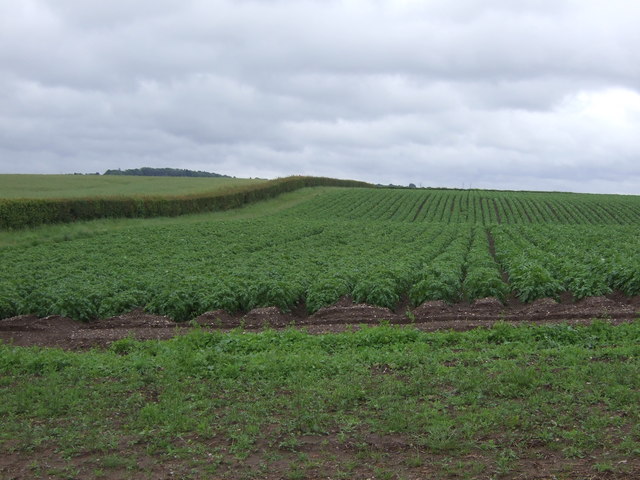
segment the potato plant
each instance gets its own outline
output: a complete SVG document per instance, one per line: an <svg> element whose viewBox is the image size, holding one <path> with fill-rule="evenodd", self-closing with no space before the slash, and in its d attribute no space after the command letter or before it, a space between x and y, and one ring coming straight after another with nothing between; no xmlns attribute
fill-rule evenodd
<svg viewBox="0 0 640 480"><path fill-rule="evenodd" d="M331 190L281 212L257 218L213 221L204 216L187 222L141 223L118 229L0 248L0 312L2 318L20 314L63 315L83 320L118 315L137 307L185 321L205 312L218 309L236 312L275 305L286 311L305 301L310 314L349 295L353 300L393 308L407 296L414 306L428 300L465 301L491 296L504 300L510 292L525 302L570 291L576 298L605 294L617 289L628 295L640 295L640 237L638 200L633 197L595 196L522 192L412 190L355 188Z"/></svg>

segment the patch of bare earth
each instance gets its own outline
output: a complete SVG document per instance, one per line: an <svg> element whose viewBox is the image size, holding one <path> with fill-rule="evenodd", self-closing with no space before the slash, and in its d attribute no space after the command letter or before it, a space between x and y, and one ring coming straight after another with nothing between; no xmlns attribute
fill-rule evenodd
<svg viewBox="0 0 640 480"><path fill-rule="evenodd" d="M393 320L397 321L402 318L399 314L394 314L390 309L382 307L378 307L365 304L353 304L351 305L336 305L322 308L309 318L307 323L312 325L329 324L365 324L378 323L384 320Z"/></svg>
<svg viewBox="0 0 640 480"><path fill-rule="evenodd" d="M507 472L499 469L494 458L479 448L456 457L457 468L452 468L451 458L418 445L408 436L400 434L381 434L370 432L357 432L345 437L332 432L321 435L304 435L297 437L295 445L276 440L269 443L259 440L253 453L242 459L236 458L228 438L208 438L206 452L194 456L188 461L170 456L158 457L149 454L143 443L122 445L110 452L89 452L65 458L53 447L37 449L29 452L12 452L0 455L0 478L15 479L50 478L98 478L111 480L137 478L251 479L278 480L289 478L329 479L346 478L357 480L384 478L404 478L414 480L436 478L450 480L464 478L498 478L508 480L584 479L597 480L640 479L640 460L633 458L615 461L615 471L598 472L594 460L589 458L568 459L555 450L539 446L523 451ZM123 459L119 464L106 465L105 457ZM183 440L176 439L175 446L181 448ZM307 460L305 465L300 462L303 456Z"/></svg>
<svg viewBox="0 0 640 480"><path fill-rule="evenodd" d="M322 308L310 316L303 305L297 305L291 312L284 312L276 307L257 308L245 313L230 313L220 310L204 313L191 322L177 323L167 317L150 314L139 309L117 316L85 323L54 315L42 318L31 315L24 315L0 320L0 340L20 346L48 346L69 349L84 349L107 346L115 340L129 337L141 340L156 340L167 339L190 331L197 324L200 328L226 330L240 327L250 329L301 327L312 333L340 332L360 325L387 322L391 324L412 324L421 330L432 331L444 329L465 330L480 327L489 327L499 321L517 324L566 322L577 324L587 323L595 319L603 319L617 324L640 317L640 297L626 297L618 293L607 296L593 297L575 301L564 295L559 302L550 298L542 298L526 305L511 299L505 305L495 298L478 299L472 303L448 304L442 301L429 301L411 310L405 306L391 310L387 308L355 303L347 296L334 305Z"/></svg>

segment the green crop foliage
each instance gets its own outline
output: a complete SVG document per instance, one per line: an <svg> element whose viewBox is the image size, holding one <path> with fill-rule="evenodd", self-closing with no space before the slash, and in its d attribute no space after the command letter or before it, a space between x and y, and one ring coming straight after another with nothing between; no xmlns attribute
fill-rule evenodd
<svg viewBox="0 0 640 480"><path fill-rule="evenodd" d="M276 306L286 311L304 302L310 314L347 296L358 302L394 308L407 297L414 307L428 300L468 301L491 296L504 301L511 293L526 302L570 292L577 298L606 294L618 290L629 296L640 294L640 234L638 215L640 203L636 197L479 191L346 188L322 188L315 193L308 189L294 201L273 209L249 207L245 215L212 214L148 220L99 220L94 224L42 227L29 231L5 233L16 240L0 247L0 316L5 317L22 314L61 315L83 320L119 315L137 307L184 322L209 310L246 311L257 307ZM94 206L104 205L97 198Z"/></svg>
<svg viewBox="0 0 640 480"><path fill-rule="evenodd" d="M330 219L341 218L356 220L381 220L397 222L434 222L491 225L499 224L514 225L538 225L542 224L563 225L637 225L640 220L640 198L636 196L528 192L515 192L480 190L396 189L372 189L364 188L356 190L347 189L336 192L325 198L322 205L307 205L304 211L308 214Z"/></svg>

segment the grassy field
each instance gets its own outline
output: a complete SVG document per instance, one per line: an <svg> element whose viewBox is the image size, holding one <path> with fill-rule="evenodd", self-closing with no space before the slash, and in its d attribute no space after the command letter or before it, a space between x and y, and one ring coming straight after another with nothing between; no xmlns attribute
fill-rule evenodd
<svg viewBox="0 0 640 480"><path fill-rule="evenodd" d="M219 178L154 177L132 176L76 175L38 175L16 174L0 174L0 199L37 198L62 198L93 197L177 195L185 195L209 193L235 187L259 183L265 181L254 179Z"/></svg>
<svg viewBox="0 0 640 480"><path fill-rule="evenodd" d="M114 343L108 351L72 352L0 345L0 450L0 474L5 478L149 478L294 479L317 478L353 479L600 478L636 478L640 471L640 322L616 326L598 322L586 327L555 326L513 327L505 325L463 333L423 333L414 329L379 326L346 333L315 336L294 330L253 334L237 331L228 334L197 331L170 341L141 343L127 338Z"/></svg>

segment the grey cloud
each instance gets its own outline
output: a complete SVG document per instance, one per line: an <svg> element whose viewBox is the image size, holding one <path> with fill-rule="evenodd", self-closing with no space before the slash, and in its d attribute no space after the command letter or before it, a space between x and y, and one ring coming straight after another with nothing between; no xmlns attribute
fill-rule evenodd
<svg viewBox="0 0 640 480"><path fill-rule="evenodd" d="M428 185L608 191L639 193L640 175L635 160L640 154L640 52L640 33L636 24L640 6L623 0L599 1L437 1L425 2L378 0L356 2L316 1L147 0L140 2L55 1L28 0L0 4L0 172L38 172L91 171L152 165L211 170L238 176L279 176L299 173L358 178L379 183L420 183Z"/></svg>

